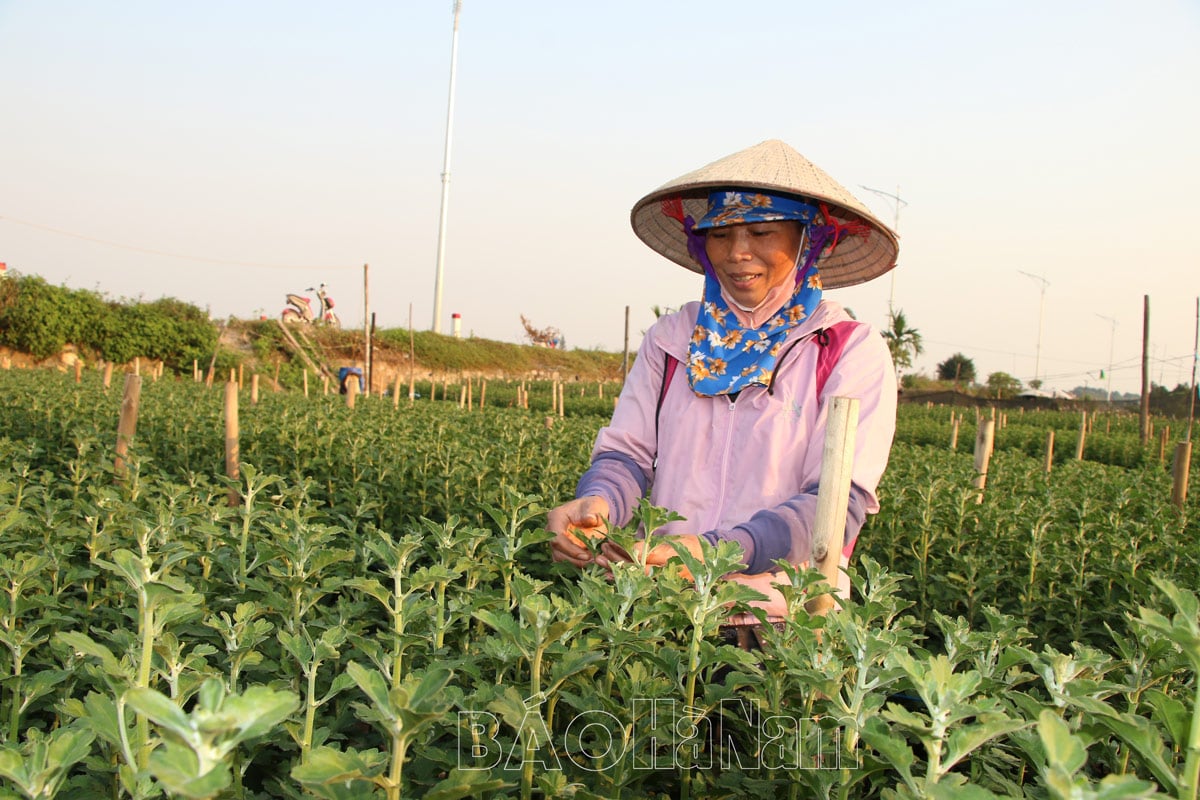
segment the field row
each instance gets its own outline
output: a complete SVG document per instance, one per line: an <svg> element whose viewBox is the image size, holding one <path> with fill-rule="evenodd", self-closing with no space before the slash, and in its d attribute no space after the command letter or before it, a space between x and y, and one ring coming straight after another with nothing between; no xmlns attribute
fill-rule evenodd
<svg viewBox="0 0 1200 800"><path fill-rule="evenodd" d="M880 491L884 510L867 523L855 559L855 593L834 616L813 620L802 608L815 574L792 571L794 614L756 653L732 647L717 634L722 619L748 597L720 577L737 559L724 548L681 568L576 573L548 562L544 507L572 494L603 413L548 414L500 404L469 412L452 402L400 403L365 397L351 410L340 397L269 394L240 406L240 477L225 476L221 393L193 383L146 382L123 478L112 471L119 393L94 381L0 372L0 726L0 774L8 790L31 797L534 797L839 797L1144 797L1156 793L1195 800L1199 759L1196 674L1200 664L1200 557L1192 508L1170 505L1170 474L1150 447L1124 466L1064 458L1047 476L1039 459L1002 434L1056 425L1055 419L1027 413L1000 432L984 498L975 490L971 455L950 450L948 410L902 408L899 439ZM1093 443L1127 435L1127 420L1115 418L1088 436ZM652 528L663 510L643 506L638 517Z"/></svg>

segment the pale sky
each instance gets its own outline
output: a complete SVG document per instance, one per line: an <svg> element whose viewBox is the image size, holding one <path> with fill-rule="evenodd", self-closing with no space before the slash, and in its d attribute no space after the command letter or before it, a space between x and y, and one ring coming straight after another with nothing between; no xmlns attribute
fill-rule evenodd
<svg viewBox="0 0 1200 800"><path fill-rule="evenodd" d="M562 330L569 347L622 350L627 305L632 349L653 321L652 306L673 307L700 296L700 278L651 252L631 232L628 214L635 200L669 179L768 138L782 138L842 183L890 225L901 197L899 270L863 286L826 292L866 321L884 327L890 298L927 343L916 368L927 373L956 351L974 360L980 380L996 370L1059 388L1108 385L1114 392L1139 391L1143 296L1150 296L1151 379L1170 387L1192 380L1200 243L1200 4L1193 0L1040 0L825 3L608 0L602 3L463 0L458 46L441 330L459 312L464 334L521 342L520 315ZM363 267L369 263L370 304L380 326L431 329L450 75L453 11L451 0L378 2L0 0L0 258L13 270L119 297L178 297L225 316L279 315L286 294L325 281L347 326L363 325Z"/></svg>

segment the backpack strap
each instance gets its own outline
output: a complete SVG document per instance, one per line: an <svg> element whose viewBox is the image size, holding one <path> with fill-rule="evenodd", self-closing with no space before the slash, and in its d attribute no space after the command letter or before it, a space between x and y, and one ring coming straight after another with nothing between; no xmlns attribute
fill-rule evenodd
<svg viewBox="0 0 1200 800"><path fill-rule="evenodd" d="M666 395L676 369L679 364L679 360L667 352L665 356L664 371L664 375L657 402L655 418L656 441L659 424L659 419Z"/></svg>
<svg viewBox="0 0 1200 800"><path fill-rule="evenodd" d="M844 320L817 332L818 342L821 346L818 356L815 376L816 390L816 397L820 399L826 384L845 348L851 333L861 323L851 320Z"/></svg>

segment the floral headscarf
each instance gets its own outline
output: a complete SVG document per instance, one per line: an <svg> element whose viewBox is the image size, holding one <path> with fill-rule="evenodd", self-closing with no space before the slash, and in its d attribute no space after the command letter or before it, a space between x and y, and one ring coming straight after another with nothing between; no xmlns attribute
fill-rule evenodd
<svg viewBox="0 0 1200 800"><path fill-rule="evenodd" d="M689 254L704 268L705 278L703 299L689 348L688 377L692 389L700 396L734 395L751 384L769 386L781 350L789 331L804 322L820 302L822 289L816 262L826 249L831 253L842 234L853 233L834 223L823 203L819 207L797 198L753 191L720 190L710 193L708 211L698 223L683 214L681 201L663 201L663 212L681 222L687 235ZM730 308L704 248L704 236L696 231L729 225L794 219L805 226L805 236L798 254L794 290L777 312L756 328L745 327Z"/></svg>

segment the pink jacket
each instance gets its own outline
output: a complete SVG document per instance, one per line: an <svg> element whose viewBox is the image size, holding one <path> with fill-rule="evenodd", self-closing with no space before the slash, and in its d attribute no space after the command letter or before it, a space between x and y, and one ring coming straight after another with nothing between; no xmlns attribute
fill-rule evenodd
<svg viewBox="0 0 1200 800"><path fill-rule="evenodd" d="M859 398L859 415L843 566L850 555L865 514L879 511L876 488L887 462L895 428L896 378L886 343L873 327L859 323L839 328L841 352L820 360L830 369L821 397L814 396L821 345L816 334L850 318L838 303L824 299L810 318L791 333L781 352L772 386L746 388L733 403L727 396L699 397L689 389L686 372L688 349L699 305L696 301L657 321L645 336L609 424L599 432L593 451L593 466L580 481L577 496L597 494L608 500L615 524L627 525L645 489L652 504L674 511L687 519L666 524L659 532L707 534L708 540L731 539L742 545L754 574L734 573L727 577L751 585L769 598L760 604L771 618L782 618L787 610L780 592L774 587L772 558L786 558L794 564L808 562L827 417L825 400L839 395ZM668 353L680 362L658 408ZM850 584L843 574L841 590L847 592Z"/></svg>

